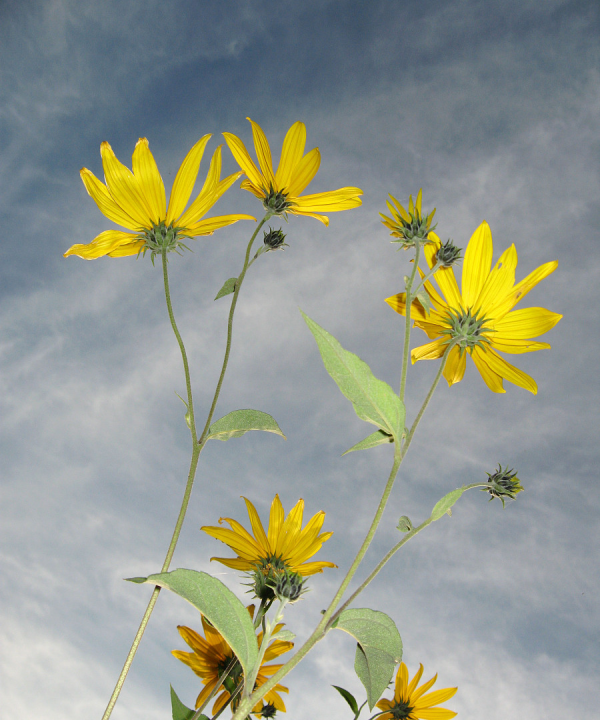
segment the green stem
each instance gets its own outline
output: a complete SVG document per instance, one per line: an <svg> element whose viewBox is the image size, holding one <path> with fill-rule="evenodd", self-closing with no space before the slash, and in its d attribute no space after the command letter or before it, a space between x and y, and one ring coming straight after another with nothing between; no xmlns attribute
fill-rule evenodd
<svg viewBox="0 0 600 720"><path fill-rule="evenodd" d="M202 714L203 710L222 687L223 683L238 661L234 655L232 659L219 678L219 680L211 692L202 704L196 711L190 720L198 720Z"/></svg>
<svg viewBox="0 0 600 720"><path fill-rule="evenodd" d="M419 259L420 247L420 242L417 240L413 269L411 275L406 285L406 302L405 329L401 375L399 398L404 403L410 341L411 306L415 295L412 292L412 287L417 271Z"/></svg>
<svg viewBox="0 0 600 720"><path fill-rule="evenodd" d="M231 348L233 318L241 286L248 268L251 249L257 234L264 223L272 216L268 211L264 218L260 221L249 242L242 271L238 279L229 315L226 348L222 369L205 426L198 441L194 415L190 375L186 351L173 314L168 277L168 264L165 249L162 253L163 276L166 302L170 321L182 355L186 383L192 442L192 456L185 490L177 520L161 571L166 572L170 565L182 528L192 491L199 458L207 438L209 428L216 406L227 367ZM154 589L104 714L101 720L108 720L116 703L156 603L160 589L157 585Z"/></svg>
<svg viewBox="0 0 600 720"><path fill-rule="evenodd" d="M273 632L277 625L283 618L284 610L288 600L282 598L274 618L264 626L264 614L263 617L263 633L257 659L253 668L252 668L244 682L244 698L248 698L254 688L257 676L261 666L262 662Z"/></svg>

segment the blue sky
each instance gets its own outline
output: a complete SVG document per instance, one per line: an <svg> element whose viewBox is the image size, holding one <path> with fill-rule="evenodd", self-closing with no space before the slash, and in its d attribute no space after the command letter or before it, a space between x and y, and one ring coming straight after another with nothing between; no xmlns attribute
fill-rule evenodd
<svg viewBox="0 0 600 720"><path fill-rule="evenodd" d="M298 307L331 332L394 388L399 380L402 322L382 300L400 290L408 256L396 252L378 218L389 192L402 199L422 187L426 206L437 208L438 233L463 246L484 218L492 228L495 258L514 241L519 255L518 280L546 261L559 260L559 269L532 292L524 305L546 307L565 316L545 338L553 349L513 358L538 384L538 396L506 383L506 395L490 394L471 363L461 384L440 386L409 454L379 534L367 556L362 578L396 540L398 515L424 519L439 496L504 464L516 467L527 491L505 509L474 492L398 554L360 604L388 612L400 628L410 673L423 662L426 678L438 671L440 687L459 685L449 705L463 718L550 720L597 717L598 646L597 347L600 95L599 9L595 2L439 2L103 2L52 0L42 4L25 1L0 5L0 210L4 232L0 248L0 441L2 608L0 651L2 703L7 718L101 717L150 591L121 579L157 571L163 559L183 490L190 446L178 394L185 391L177 347L166 315L159 269L142 259L63 259L62 252L112 226L87 195L77 173L83 165L102 178L99 144L106 139L127 165L138 137L147 137L168 189L184 155L202 135L211 132L210 153L226 130L252 146L248 115L264 128L276 159L286 130L298 119L307 124L307 150L318 145L323 159L311 192L355 184L364 191L362 208L331 215L329 229L309 218L290 218L286 252L266 255L252 267L239 300L231 364L216 415L250 406L273 414L289 440L258 433L206 447L186 523L172 566L210 571L238 591L237 574L208 560L224 548L198 529L226 515L247 522L241 494L252 500L265 519L275 492L288 509L303 496L308 517L323 508L332 537L318 555L341 566L311 579L311 592L285 618L300 639L309 633L359 545L391 464L390 447L339 457L368 432L327 374ZM193 242L194 253L170 263L174 308L189 352L197 409L202 418L218 375L229 303L212 300L225 279L238 273L252 225L247 221ZM182 646L176 624L201 625L193 608L163 593L113 718L169 718L169 682L190 706L199 691L199 680L169 653ZM341 634L329 636L288 680L288 716L349 717L331 683L362 693L353 671L353 642ZM410 370L407 405L413 416L436 371L433 363L419 363ZM213 211L261 213L256 199L234 186ZM237 168L225 147L224 174ZM426 338L416 329L413 346Z"/></svg>

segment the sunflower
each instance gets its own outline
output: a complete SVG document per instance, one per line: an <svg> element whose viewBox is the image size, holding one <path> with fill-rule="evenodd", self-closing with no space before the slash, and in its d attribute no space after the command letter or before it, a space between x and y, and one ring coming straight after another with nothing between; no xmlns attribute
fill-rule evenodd
<svg viewBox="0 0 600 720"><path fill-rule="evenodd" d="M192 193L205 147L211 135L205 135L189 150L175 177L167 209L164 185L146 138L140 138L135 147L132 160L133 172L119 162L108 142L101 143L101 154L106 184L97 179L87 168L82 168L80 174L87 191L107 218L135 232L131 233L113 229L102 232L90 244L74 244L63 256L76 255L85 259L94 259L102 256L119 257L135 255L148 247L147 242L159 237L170 237L175 250L180 243L179 238L213 234L216 229L230 225L242 219L256 219L248 215L234 214L200 220L220 197L243 173L237 172L220 181L221 163L221 145L216 149L202 190L186 211L184 209Z"/></svg>
<svg viewBox="0 0 600 720"><path fill-rule="evenodd" d="M429 281L425 283L425 289L433 306L429 314L417 300L412 303L411 318L434 341L411 350L411 359L413 363L419 360L441 358L450 342L457 342L449 353L443 373L449 385L459 382L464 376L467 350L486 384L493 392L504 393L503 378L536 394L537 386L533 378L506 361L496 351L517 354L550 348L549 344L530 340L550 330L563 316L538 307L510 311L533 288L558 267L558 261L549 262L536 269L515 286L515 271L517 264L517 254L514 243L503 253L492 270L491 266L493 249L491 230L485 220L473 234L466 249L462 277L462 294L459 289L452 268L441 268L433 275L445 298L440 295ZM423 247L430 270L434 267L438 250L443 246L435 233L430 232L428 236L430 242ZM385 300L398 313L406 315L406 294L400 293Z"/></svg>
<svg viewBox="0 0 600 720"><path fill-rule="evenodd" d="M249 534L241 524L230 518L220 518L219 523L226 521L232 529L227 529L214 526L205 526L200 528L211 536L225 543L238 554L237 558L212 558L233 569L245 571L258 571L267 574L273 569L277 575L288 570L304 577L321 572L326 567L337 567L334 563L323 561L305 562L318 552L324 542L332 536L332 532L319 533L325 518L325 511L320 511L302 528L304 501L300 499L284 520L284 509L277 494L271 506L268 533L266 534L255 507L248 499L244 498L248 512L254 537Z"/></svg>
<svg viewBox="0 0 600 720"><path fill-rule="evenodd" d="M202 680L204 687L197 698L195 707L199 708L216 687L221 676L234 658L233 652L228 644L218 631L202 616L204 637L187 626L178 626L179 633L187 644L192 648L193 652L173 650L172 654L192 669ZM288 651L294 646L292 642L277 640L270 643L266 651L256 679L255 688L260 687L267 679L281 668L282 664L265 664ZM243 678L240 663L236 662L222 685L218 688L217 692L221 691L214 704L212 713L216 713L224 707L229 700L234 689L238 687ZM289 693L288 688L277 683L251 711L259 715L265 703L283 712L287 711L279 692ZM254 615L254 605L250 605L247 609L252 619ZM260 647L263 634L261 630L256 638ZM273 632L278 632L284 624L278 624Z"/></svg>
<svg viewBox="0 0 600 720"><path fill-rule="evenodd" d="M456 687L437 690L426 695L425 694L436 682L437 674L427 682L417 688L418 683L423 673L423 665L421 664L419 669L409 685L408 680L408 671L406 665L402 661L396 675L394 698L390 700L382 699L377 703L377 707L386 712L379 716L379 720L449 720L455 717L457 713L447 709L435 706L453 697L457 691Z"/></svg>
<svg viewBox="0 0 600 720"><path fill-rule="evenodd" d="M237 162L248 178L241 183L241 188L248 190L263 202L266 208L276 214L288 213L313 217L328 225L329 218L315 213L341 211L361 206L362 189L354 187L346 187L332 191L300 196L316 174L320 165L320 154L317 147L303 156L306 139L306 129L304 124L300 122L294 123L285 136L278 168L274 174L270 148L266 136L258 124L247 118L251 123L256 154L259 162L260 170L255 165L242 141L236 136L230 133L223 133L226 141Z"/></svg>

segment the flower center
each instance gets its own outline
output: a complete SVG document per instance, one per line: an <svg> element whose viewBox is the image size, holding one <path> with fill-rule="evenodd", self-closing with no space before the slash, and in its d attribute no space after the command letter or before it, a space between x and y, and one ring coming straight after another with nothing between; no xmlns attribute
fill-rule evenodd
<svg viewBox="0 0 600 720"><path fill-rule="evenodd" d="M284 214L293 204L287 200L288 194L282 191L275 190L271 184L269 191L263 190L265 193L265 198L263 199L263 203L266 209L271 211L276 215Z"/></svg>
<svg viewBox="0 0 600 720"><path fill-rule="evenodd" d="M413 709L407 702L401 701L397 701L397 703L390 711L396 720L406 720L411 717L411 713Z"/></svg>
<svg viewBox="0 0 600 720"><path fill-rule="evenodd" d="M441 332L449 336L447 343L454 342L460 348L461 354L467 349L472 350L473 347L478 346L485 349L485 345L491 345L491 340L487 337L485 333L495 332L493 329L485 326L489 319L479 315L479 311L472 313L470 307L466 310L461 310L449 309L447 315L448 327Z"/></svg>
<svg viewBox="0 0 600 720"><path fill-rule="evenodd" d="M183 233L184 228L168 225L163 220L159 224L154 225L150 228L144 229L140 234L137 239L144 240L145 244L141 251L144 255L147 251L151 251L151 257L153 264L155 256L162 253L164 249L167 253L175 251L180 255L179 248L189 249L181 240L181 238L189 238L190 236Z"/></svg>

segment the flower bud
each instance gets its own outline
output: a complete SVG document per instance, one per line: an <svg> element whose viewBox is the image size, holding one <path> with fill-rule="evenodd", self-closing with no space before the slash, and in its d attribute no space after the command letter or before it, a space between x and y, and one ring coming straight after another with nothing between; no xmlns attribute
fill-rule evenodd
<svg viewBox="0 0 600 720"><path fill-rule="evenodd" d="M268 703L264 705L260 711L260 716L263 718L270 719L275 717L277 711L275 707L272 703Z"/></svg>
<svg viewBox="0 0 600 720"><path fill-rule="evenodd" d="M437 262L441 264L441 267L448 268L457 263L461 258L461 254L462 250L454 245L450 239L440 247L437 252L436 257Z"/></svg>
<svg viewBox="0 0 600 720"><path fill-rule="evenodd" d="M303 577L299 574L286 569L283 574L281 574L275 583L273 590L276 596L280 601L284 599L288 600L290 602L294 602L299 598L302 593L303 583Z"/></svg>
<svg viewBox="0 0 600 720"><path fill-rule="evenodd" d="M284 242L286 236L280 228L274 230L270 228L268 232L264 231L264 244L267 252L279 249L284 249L282 248L288 245Z"/></svg>
<svg viewBox="0 0 600 720"><path fill-rule="evenodd" d="M490 501L496 498L500 499L504 508L506 498L515 499L517 494L524 489L521 485L513 469L508 470L508 466L503 470L500 463L497 470L494 474L486 473L488 476L488 486L481 490L487 492L491 495Z"/></svg>

